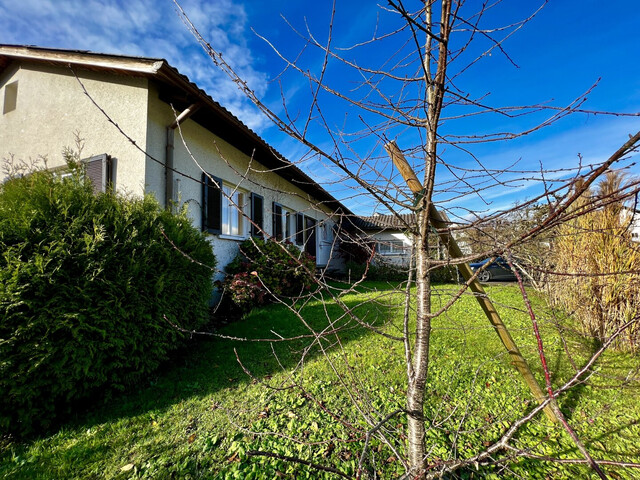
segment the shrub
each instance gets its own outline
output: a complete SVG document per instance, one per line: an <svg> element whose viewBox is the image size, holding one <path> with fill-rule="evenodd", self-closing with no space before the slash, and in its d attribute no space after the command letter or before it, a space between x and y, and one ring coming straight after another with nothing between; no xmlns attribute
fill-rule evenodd
<svg viewBox="0 0 640 480"><path fill-rule="evenodd" d="M315 259L290 243L282 243L271 240L264 240L257 238L250 238L241 243L238 255L227 266L225 270L228 275L225 281L225 287L236 304L245 310L254 305L261 305L276 297L283 297L296 298L313 287L316 267Z"/></svg>
<svg viewBox="0 0 640 480"><path fill-rule="evenodd" d="M610 174L600 185L599 197L609 201L604 206L594 209L594 196L588 191L579 199L573 213L575 217L560 226L553 247L553 262L557 271L570 274L558 276L548 284L550 296L554 303L575 314L583 333L600 341L605 340L621 326L640 315L640 278L637 273L640 269L640 252L637 245L632 242L628 226L630 218L624 215L621 202L610 200L616 198L607 186L620 181ZM618 338L617 348L636 351L640 346L640 330L635 323Z"/></svg>
<svg viewBox="0 0 640 480"><path fill-rule="evenodd" d="M184 336L163 318L188 329L200 328L207 320L208 303L211 293L211 270L194 262L172 247L162 232L185 254L212 268L216 262L209 243L191 224L184 213L175 215L163 210L153 198L126 199L111 193L95 195L89 182L83 180L79 171L75 169L72 178L60 179L48 171L39 171L21 178L15 178L0 186L0 427L19 434L45 428L70 409L74 402L111 389L121 390L142 378L167 358L167 353L179 346Z"/></svg>

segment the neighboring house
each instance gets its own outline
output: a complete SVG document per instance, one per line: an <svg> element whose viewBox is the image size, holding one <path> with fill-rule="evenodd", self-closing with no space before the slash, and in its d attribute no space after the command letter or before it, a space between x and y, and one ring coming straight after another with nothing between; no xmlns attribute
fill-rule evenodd
<svg viewBox="0 0 640 480"><path fill-rule="evenodd" d="M406 214L384 215L378 214L367 217L354 217L349 221L352 226L351 231L355 231L357 236L366 243L375 247L375 255L373 260L397 266L408 267L411 261L413 238L410 231L416 228L416 218L414 213L404 213ZM432 257L439 260L447 259L446 248L440 242L434 232L432 248ZM465 243L458 240L458 244L463 251L469 250ZM440 214L449 222L447 214L441 211Z"/></svg>
<svg viewBox="0 0 640 480"><path fill-rule="evenodd" d="M353 229L361 239L367 243L375 246L375 252L374 261L382 262L396 266L409 267L412 251L412 238L409 232L411 226L415 225L415 216L412 212L408 214L388 215L379 214L367 217L355 217L351 219Z"/></svg>
<svg viewBox="0 0 640 480"><path fill-rule="evenodd" d="M621 216L624 221L629 221L628 228L631 236L631 240L635 242L640 242L640 210L624 206L622 207Z"/></svg>
<svg viewBox="0 0 640 480"><path fill-rule="evenodd" d="M118 191L136 195L153 193L162 205L186 204L194 224L208 234L221 269L236 255L240 240L256 235L291 241L315 257L318 267L337 267L330 255L333 250L335 226L343 214L352 214L326 191L188 79L164 60L24 46L0 45L0 100L3 106L0 121L0 158L28 159L47 154L49 169L63 165L62 149L74 146L74 131L84 139L83 157L87 158L87 172L97 189L104 190L109 183Z"/></svg>

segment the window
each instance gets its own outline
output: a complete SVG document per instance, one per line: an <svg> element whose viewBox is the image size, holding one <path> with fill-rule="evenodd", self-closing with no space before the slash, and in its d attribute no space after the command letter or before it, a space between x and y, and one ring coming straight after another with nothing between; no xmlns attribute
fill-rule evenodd
<svg viewBox="0 0 640 480"><path fill-rule="evenodd" d="M378 253L382 255L401 255L406 253L407 249L404 245L404 242L401 240L387 240L385 241L378 242L376 248Z"/></svg>
<svg viewBox="0 0 640 480"><path fill-rule="evenodd" d="M304 246L304 250L309 254L314 257L316 256L316 220L313 218L302 213L296 213L295 216L295 243L299 246Z"/></svg>
<svg viewBox="0 0 640 480"><path fill-rule="evenodd" d="M333 231L330 224L326 221L321 224L321 233L322 241L326 243L328 243L332 242L333 238Z"/></svg>
<svg viewBox="0 0 640 480"><path fill-rule="evenodd" d="M224 194L222 200L222 223L221 234L240 237L245 237L244 220L244 213L246 197L246 193L234 187L223 185L223 190Z"/></svg>
<svg viewBox="0 0 640 480"><path fill-rule="evenodd" d="M272 207L272 237L278 241L289 241L291 236L291 223L294 213L290 210L274 201Z"/></svg>
<svg viewBox="0 0 640 480"><path fill-rule="evenodd" d="M262 196L255 193L251 193L251 235L258 237L263 237L264 221L264 217L263 213L264 207L264 200Z"/></svg>
<svg viewBox="0 0 640 480"><path fill-rule="evenodd" d="M227 185L219 178L203 173L202 178L203 191L202 212L202 230L211 233L243 238L247 234L246 223L244 217L249 197L248 193L233 186ZM258 201L254 203L257 207ZM256 209L255 214L258 214Z"/></svg>
<svg viewBox="0 0 640 480"><path fill-rule="evenodd" d="M16 109L17 105L17 101L18 81L13 82L5 86L4 95L4 99L3 114L8 113Z"/></svg>

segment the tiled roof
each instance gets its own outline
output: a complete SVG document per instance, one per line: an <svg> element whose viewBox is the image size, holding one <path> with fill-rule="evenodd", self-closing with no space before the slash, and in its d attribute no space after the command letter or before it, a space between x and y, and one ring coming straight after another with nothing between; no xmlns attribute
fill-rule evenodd
<svg viewBox="0 0 640 480"><path fill-rule="evenodd" d="M376 215L364 217L360 216L351 217L351 222L355 228L366 231L375 230L406 230L414 226L416 222L416 218L414 213L404 213L406 214L384 215Z"/></svg>

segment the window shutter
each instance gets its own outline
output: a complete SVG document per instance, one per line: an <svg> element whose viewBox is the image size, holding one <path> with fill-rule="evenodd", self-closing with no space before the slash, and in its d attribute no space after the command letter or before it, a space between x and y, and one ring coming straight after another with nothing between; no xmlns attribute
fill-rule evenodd
<svg viewBox="0 0 640 480"><path fill-rule="evenodd" d="M296 231L295 238L296 244L300 245L304 245L304 214L300 213L296 213Z"/></svg>
<svg viewBox="0 0 640 480"><path fill-rule="evenodd" d="M221 190L222 180L216 177L211 177L203 171L202 176L202 230L216 234L221 234L222 206L222 194Z"/></svg>
<svg viewBox="0 0 640 480"><path fill-rule="evenodd" d="M107 188L111 182L111 158L106 154L101 154L83 161L85 162L85 176L91 181L95 193L106 192Z"/></svg>
<svg viewBox="0 0 640 480"><path fill-rule="evenodd" d="M272 234L275 239L279 241L283 240L283 231L282 227L283 223L282 206L275 202L272 202Z"/></svg>
<svg viewBox="0 0 640 480"><path fill-rule="evenodd" d="M264 202L263 197L255 193L251 193L251 218L252 222L251 229L251 235L253 236L262 237L263 235L264 224L263 219L263 204Z"/></svg>

